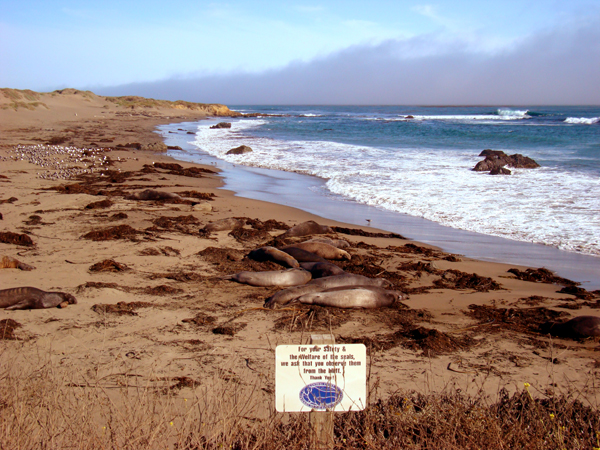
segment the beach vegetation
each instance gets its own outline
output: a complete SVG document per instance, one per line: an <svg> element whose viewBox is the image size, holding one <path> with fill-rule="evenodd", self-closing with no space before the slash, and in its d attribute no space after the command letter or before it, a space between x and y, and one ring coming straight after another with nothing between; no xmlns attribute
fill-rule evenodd
<svg viewBox="0 0 600 450"><path fill-rule="evenodd" d="M186 377L143 376L135 371L84 371L49 357L34 364L7 352L0 355L0 449L188 449L309 449L310 429L308 413L277 413L263 383L247 384L230 375L226 368L216 368L214 378L197 380ZM334 449L502 449L517 448L540 449L590 449L599 447L600 417L597 406L592 404L580 393L568 388L561 392L554 386L533 396L528 385L512 394L501 388L493 400L483 395L466 395L458 388L449 387L440 392L421 393L413 391L398 392L385 399L374 400L363 412L334 413Z"/></svg>

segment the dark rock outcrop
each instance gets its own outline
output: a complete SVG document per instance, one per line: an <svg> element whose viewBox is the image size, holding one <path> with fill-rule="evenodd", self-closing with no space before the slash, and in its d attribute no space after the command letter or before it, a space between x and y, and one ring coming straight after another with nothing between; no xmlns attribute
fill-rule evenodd
<svg viewBox="0 0 600 450"><path fill-rule="evenodd" d="M486 156L485 160L478 162L472 170L475 171L488 171L493 175L499 175L497 174L508 175L512 173L507 169L504 166L515 168L536 168L541 166L532 159L520 154L508 155L501 151L487 149L482 151L479 156Z"/></svg>
<svg viewBox="0 0 600 450"><path fill-rule="evenodd" d="M221 122L209 128L214 129L220 129L231 128L231 125L233 124L226 122Z"/></svg>
<svg viewBox="0 0 600 450"><path fill-rule="evenodd" d="M252 150L249 146L243 145L239 146L230 150L225 154L229 155L232 154L237 155L241 154L248 153L252 152Z"/></svg>

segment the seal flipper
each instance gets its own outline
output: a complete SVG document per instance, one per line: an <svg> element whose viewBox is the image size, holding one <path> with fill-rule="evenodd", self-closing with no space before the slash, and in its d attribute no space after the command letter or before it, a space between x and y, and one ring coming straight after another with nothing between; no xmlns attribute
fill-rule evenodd
<svg viewBox="0 0 600 450"><path fill-rule="evenodd" d="M31 306L31 301L28 299L24 299L26 300L21 300L21 301L5 308L3 309L8 310L20 310L29 309Z"/></svg>

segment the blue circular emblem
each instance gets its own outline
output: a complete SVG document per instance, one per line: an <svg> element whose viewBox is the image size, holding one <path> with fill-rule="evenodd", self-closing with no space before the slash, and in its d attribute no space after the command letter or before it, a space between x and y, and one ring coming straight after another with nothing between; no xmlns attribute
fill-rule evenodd
<svg viewBox="0 0 600 450"><path fill-rule="evenodd" d="M299 394L300 401L306 406L315 409L319 410L332 409L343 400L343 392L337 385L326 382L318 382L309 384L302 388Z"/></svg>

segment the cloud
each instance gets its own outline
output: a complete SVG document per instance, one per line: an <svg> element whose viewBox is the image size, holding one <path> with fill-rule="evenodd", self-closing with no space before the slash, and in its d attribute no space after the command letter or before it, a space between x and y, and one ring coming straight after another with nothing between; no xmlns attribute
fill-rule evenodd
<svg viewBox="0 0 600 450"><path fill-rule="evenodd" d="M433 105L454 104L530 105L553 104L600 104L600 92L597 88L600 71L600 30L592 23L575 26L569 25L538 33L493 53L475 50L471 42L452 40L440 35L419 36L409 39L386 41L376 45L360 45L308 62L296 62L282 68L256 73L234 73L206 76L173 78L155 82L131 84L95 90L106 95L140 95L158 98L234 104L405 104Z"/></svg>

